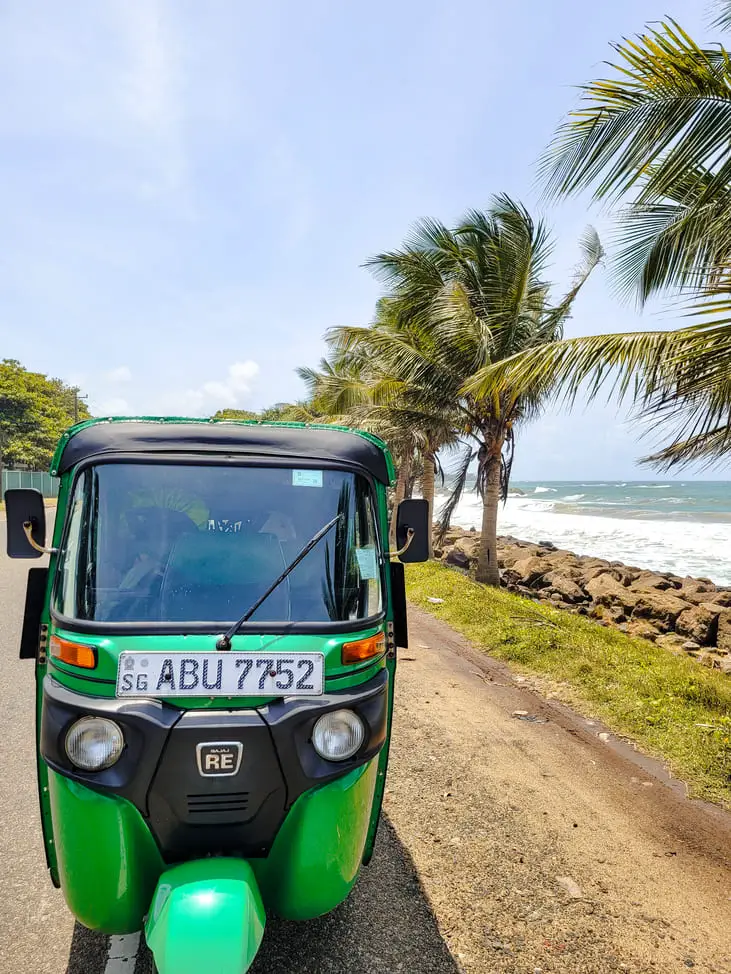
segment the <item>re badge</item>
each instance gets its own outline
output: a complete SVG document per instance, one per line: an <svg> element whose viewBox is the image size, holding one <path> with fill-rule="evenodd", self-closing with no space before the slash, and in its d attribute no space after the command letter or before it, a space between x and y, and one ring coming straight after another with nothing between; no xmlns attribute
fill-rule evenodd
<svg viewBox="0 0 731 974"><path fill-rule="evenodd" d="M242 761L243 745L239 742L207 742L196 745L196 753L198 769L201 776L232 776L238 773Z"/></svg>

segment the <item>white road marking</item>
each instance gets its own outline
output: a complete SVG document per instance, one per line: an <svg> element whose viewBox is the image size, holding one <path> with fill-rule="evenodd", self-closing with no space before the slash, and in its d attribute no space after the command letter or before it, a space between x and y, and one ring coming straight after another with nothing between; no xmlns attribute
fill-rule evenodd
<svg viewBox="0 0 731 974"><path fill-rule="evenodd" d="M109 952L104 974L133 974L140 944L140 931L127 935L110 937Z"/></svg>

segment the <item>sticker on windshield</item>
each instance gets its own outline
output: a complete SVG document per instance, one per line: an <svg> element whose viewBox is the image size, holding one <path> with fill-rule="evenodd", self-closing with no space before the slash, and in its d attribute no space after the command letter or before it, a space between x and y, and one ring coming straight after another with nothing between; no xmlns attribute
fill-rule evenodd
<svg viewBox="0 0 731 974"><path fill-rule="evenodd" d="M306 487L323 487L323 472L320 470L292 469L292 482L293 486Z"/></svg>
<svg viewBox="0 0 731 974"><path fill-rule="evenodd" d="M355 552L360 572L361 578L365 580L370 579L376 579L378 576L378 566L375 547L366 547L364 548L356 548Z"/></svg>

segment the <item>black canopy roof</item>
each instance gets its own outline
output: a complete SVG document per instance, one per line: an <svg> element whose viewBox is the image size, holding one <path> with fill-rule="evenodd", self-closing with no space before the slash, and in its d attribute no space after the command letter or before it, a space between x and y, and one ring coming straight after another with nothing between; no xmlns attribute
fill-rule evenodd
<svg viewBox="0 0 731 974"><path fill-rule="evenodd" d="M367 436L331 427L322 427L185 420L116 420L95 422L72 432L68 440L60 446L54 459L52 473L60 475L81 461L90 458L101 458L113 454L179 454L202 453L226 456L288 457L326 461L344 461L362 466L385 485L390 481L390 469L385 451Z"/></svg>

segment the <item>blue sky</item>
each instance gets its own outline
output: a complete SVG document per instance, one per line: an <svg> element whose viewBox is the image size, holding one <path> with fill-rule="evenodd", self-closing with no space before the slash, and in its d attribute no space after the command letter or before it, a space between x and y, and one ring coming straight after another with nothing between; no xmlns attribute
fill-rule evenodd
<svg viewBox="0 0 731 974"><path fill-rule="evenodd" d="M369 322L379 287L360 265L372 253L395 246L422 215L453 222L466 208L485 206L493 192L508 192L538 211L534 163L563 114L576 102L572 86L598 75L614 41L669 13L697 38L708 37L703 10L692 0L624 0L589 6L582 0L499 2L493 0L330 2L250 4L241 0L110 0L57 5L27 0L3 5L0 15L0 201L6 241L0 267L0 355L84 386L94 412L210 414L222 406L256 408L304 394L293 368L320 359L323 333L332 325ZM552 411L520 435L514 473L521 480L646 476L632 464L642 450L613 405L567 415ZM673 316L639 315L613 298L605 274L599 272L579 297L568 335L673 324ZM545 213L557 236L553 277L561 286L578 257L577 241L587 221L606 231L606 219L575 200Z"/></svg>

